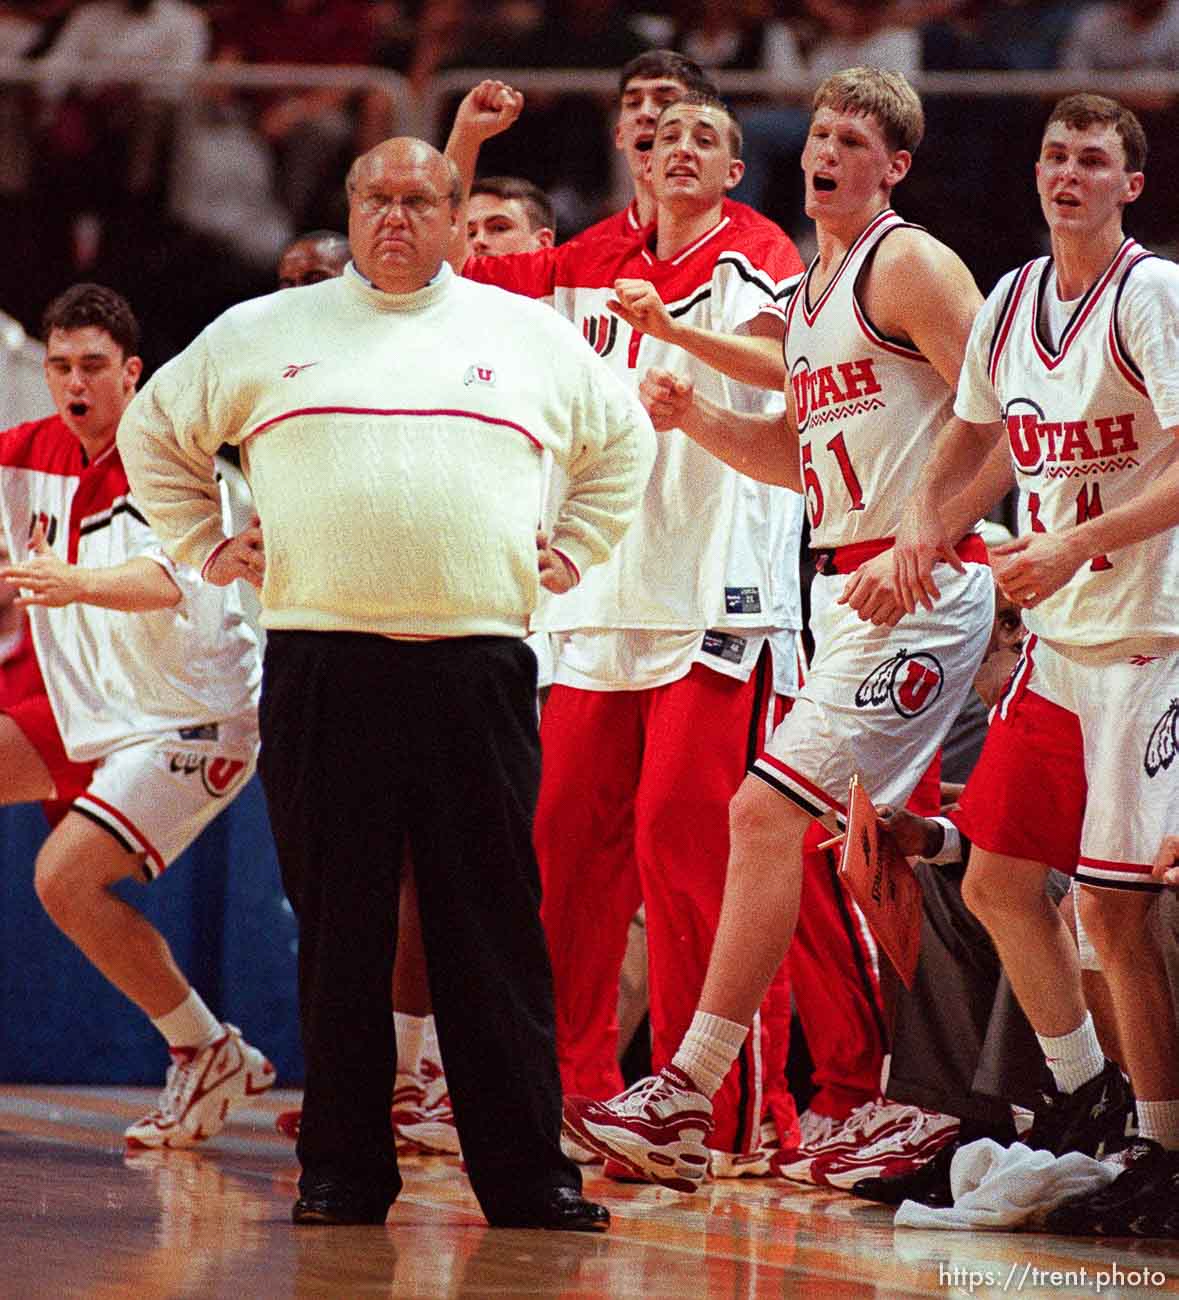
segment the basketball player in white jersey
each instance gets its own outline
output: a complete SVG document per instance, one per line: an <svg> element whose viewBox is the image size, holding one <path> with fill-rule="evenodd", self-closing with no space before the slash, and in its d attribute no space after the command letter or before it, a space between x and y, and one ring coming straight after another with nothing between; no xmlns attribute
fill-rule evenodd
<svg viewBox="0 0 1179 1300"><path fill-rule="evenodd" d="M47 913L105 977L146 1014L168 1043L173 1062L157 1106L124 1132L129 1148L190 1146L218 1132L231 1105L274 1085L274 1067L230 1025L219 1022L180 972L164 938L143 915L112 893L113 884L130 877L153 881L242 789L254 770L258 745L256 706L261 673L257 644L233 592L205 584L195 570L168 561L132 496L114 438L139 376L138 326L128 304L109 288L83 283L65 292L45 310L45 372L57 414L0 433L0 521L11 558L1 575L22 590L45 691L13 703L0 715L0 804L58 798L69 806L36 857L35 886ZM226 544L225 554L243 577L261 559L259 530L251 528Z"/></svg>
<svg viewBox="0 0 1179 1300"><path fill-rule="evenodd" d="M993 611L992 582L981 541L973 536L961 544L962 572L951 568L935 609L886 625L895 608L888 551L936 430L945 421L980 294L958 256L923 231L906 225L890 208L891 190L905 177L924 128L920 100L900 74L859 67L833 76L819 88L803 160L808 213L816 222L820 250L787 308L788 412L765 415L738 414L695 395L691 384L664 370L647 373L642 392L657 428L675 425L744 474L804 491L820 565L811 596L816 656L800 698L752 766L730 808L731 843L721 919L695 1018L670 1067L609 1103L566 1100L567 1132L667 1186L692 1192L702 1179L714 1091L744 1042L753 1015L791 940L798 912L803 840L814 818L843 816L850 777L858 771L875 801L906 800L964 701L990 635Z"/></svg>
<svg viewBox="0 0 1179 1300"><path fill-rule="evenodd" d="M667 1062L691 1020L719 913L728 843L727 805L763 738L772 695L770 634L792 650L802 620L796 558L803 506L799 495L743 478L674 430L666 431L640 513L604 572L540 611L558 649L554 685L542 716L543 773L534 833L543 884L543 916L554 964L559 1053L565 1090L608 1097L620 1087L613 1003L629 922L640 900L646 905L653 1058ZM648 159L658 221L642 231L580 239L532 254L467 260L463 273L533 297L550 298L624 382L635 387L645 366L681 356L702 388L741 410L781 410L783 305L803 265L780 228L730 212L726 197L741 175L739 130L723 102L686 90L659 114ZM714 1169L724 1174L764 1170L769 1158L757 1152L763 1102L759 1032L718 1096ZM654 282L692 338L685 341L705 362L636 329L612 309L617 283L639 277ZM463 102L448 144L464 173L473 171L473 141L521 108L519 98L500 83L486 82ZM758 388L710 354L729 338L749 345L776 368L778 389Z"/></svg>
<svg viewBox="0 0 1179 1300"><path fill-rule="evenodd" d="M1179 1038L1161 952L1146 918L1156 899L1155 858L1179 800L1179 355L1179 268L1149 253L1123 232L1123 211L1143 190L1146 140L1137 118L1116 101L1088 94L1063 99L1049 115L1036 168L1037 186L1052 251L1005 276L992 292L973 330L952 420L942 431L898 540L898 588L909 610L937 598L931 566L956 530L939 516L938 503L1003 438L1019 481L1021 536L998 550L997 580L1022 607L1030 634L1011 688L1000 706L962 812L962 827L975 844L962 894L994 939L1014 989L1038 1035L1061 1096L1034 1137L1054 1150L1093 1150L1121 1133L1130 1100L1117 1065L1105 1061L1082 996L1077 953L1043 886L1054 843L1057 765L1046 755L1081 748L1088 791L1077 876L1078 912L1108 980L1145 1144L1131 1152L1125 1174L1099 1197L1056 1210L1050 1222L1057 1231L1152 1234L1158 1226L1150 1211L1168 1178L1179 1192Z"/></svg>

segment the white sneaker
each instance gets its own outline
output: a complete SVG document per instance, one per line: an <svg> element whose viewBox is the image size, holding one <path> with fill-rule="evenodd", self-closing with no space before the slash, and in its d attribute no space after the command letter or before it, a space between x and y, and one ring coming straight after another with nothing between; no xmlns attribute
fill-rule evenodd
<svg viewBox="0 0 1179 1300"><path fill-rule="evenodd" d="M863 1104L852 1111L845 1121L815 1143L801 1145L795 1153L783 1153L788 1157L779 1163L774 1171L778 1176L805 1182L813 1182L811 1171L813 1162L821 1156L841 1154L864 1147L893 1132L910 1128L920 1112L914 1106L903 1106L878 1099Z"/></svg>
<svg viewBox="0 0 1179 1300"><path fill-rule="evenodd" d="M566 1158L580 1165L588 1165L602 1163L602 1157L592 1149L570 1138L566 1133L562 1132L560 1139L561 1151Z"/></svg>
<svg viewBox="0 0 1179 1300"><path fill-rule="evenodd" d="M778 1155L778 1148L759 1147L750 1152L736 1153L709 1148L709 1173L713 1179L735 1179L745 1177L767 1177L773 1172L774 1157Z"/></svg>
<svg viewBox="0 0 1179 1300"><path fill-rule="evenodd" d="M634 1177L685 1192L695 1192L708 1172L709 1152L703 1141L711 1128L712 1105L685 1073L670 1065L658 1075L641 1080L611 1101L601 1102L579 1097L565 1097L562 1128L566 1136L625 1167Z"/></svg>
<svg viewBox="0 0 1179 1300"><path fill-rule="evenodd" d="M807 1108L799 1117L800 1138L799 1147L816 1148L833 1136L845 1121L832 1116L817 1113Z"/></svg>
<svg viewBox="0 0 1179 1300"><path fill-rule="evenodd" d="M460 1145L442 1063L424 1055L421 1059L418 1076L397 1075L391 1121L399 1149L408 1149L423 1154L460 1154Z"/></svg>
<svg viewBox="0 0 1179 1300"><path fill-rule="evenodd" d="M245 1098L262 1094L275 1084L275 1069L262 1053L242 1039L240 1030L226 1022L221 1035L202 1050L184 1049L175 1052L156 1108L123 1132L128 1148L189 1147L216 1134L224 1124L232 1105Z"/></svg>
<svg viewBox="0 0 1179 1300"><path fill-rule="evenodd" d="M851 1151L829 1153L816 1157L811 1168L811 1180L817 1184L848 1189L863 1178L890 1176L908 1172L931 1159L958 1132L958 1118L919 1109L908 1127L889 1130L867 1145Z"/></svg>

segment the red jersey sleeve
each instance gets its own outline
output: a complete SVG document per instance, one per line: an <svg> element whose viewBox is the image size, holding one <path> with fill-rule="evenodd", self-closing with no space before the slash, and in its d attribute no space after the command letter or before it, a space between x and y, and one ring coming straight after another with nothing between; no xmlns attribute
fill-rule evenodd
<svg viewBox="0 0 1179 1300"><path fill-rule="evenodd" d="M563 257L562 247L541 249L531 252L506 254L498 256L469 257L462 267L462 275L481 283L490 284L532 298L543 298L551 295L554 291Z"/></svg>

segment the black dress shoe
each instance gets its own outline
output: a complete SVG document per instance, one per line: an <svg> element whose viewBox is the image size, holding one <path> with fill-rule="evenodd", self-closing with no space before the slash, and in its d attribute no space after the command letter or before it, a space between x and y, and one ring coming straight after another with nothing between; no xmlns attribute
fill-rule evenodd
<svg viewBox="0 0 1179 1300"><path fill-rule="evenodd" d="M292 1210L292 1223L299 1225L384 1225L392 1201L388 1196L365 1189L358 1189L333 1180L313 1181L304 1187Z"/></svg>
<svg viewBox="0 0 1179 1300"><path fill-rule="evenodd" d="M963 1143L952 1141L939 1150L933 1158L916 1169L900 1174L862 1178L849 1189L855 1196L885 1204L899 1206L904 1200L912 1200L928 1206L939 1208L952 1206L954 1202L950 1184L950 1169L954 1155Z"/></svg>
<svg viewBox="0 0 1179 1300"><path fill-rule="evenodd" d="M490 1221L493 1227L507 1227L589 1232L606 1231L610 1222L609 1212L603 1205L586 1200L579 1192L572 1188L562 1186L551 1189L535 1212L496 1218Z"/></svg>

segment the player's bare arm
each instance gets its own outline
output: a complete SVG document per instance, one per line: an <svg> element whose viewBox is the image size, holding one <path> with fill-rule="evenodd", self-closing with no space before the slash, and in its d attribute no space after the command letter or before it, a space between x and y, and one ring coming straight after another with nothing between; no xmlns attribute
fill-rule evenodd
<svg viewBox="0 0 1179 1300"><path fill-rule="evenodd" d="M926 358L951 389L956 389L971 329L983 300L971 273L955 252L923 230L903 228L892 233L880 245L860 292L868 317L886 336L909 340Z"/></svg>
<svg viewBox="0 0 1179 1300"><path fill-rule="evenodd" d="M789 411L766 415L733 412L697 395L691 382L663 369L649 369L640 384L639 396L657 431L678 428L713 455L741 473L756 480L802 491L797 430Z"/></svg>
<svg viewBox="0 0 1179 1300"><path fill-rule="evenodd" d="M1010 486L1009 474L1001 466L1007 454L1001 422L978 425L952 416L939 433L916 490L901 523L892 552L897 593L907 612L913 613L919 604L929 611L941 594L933 575L934 564L943 559L961 572L963 565L953 549L966 524L951 520L947 499L963 498L976 477L985 482L983 466L989 466L989 476L995 481L1005 475ZM974 513L974 520L994 501Z"/></svg>
<svg viewBox="0 0 1179 1300"><path fill-rule="evenodd" d="M953 548L973 524L1002 500L1015 481L1005 440L993 441L978 472L947 501L941 489L932 490L929 485L943 480L955 485L964 476L960 468L945 468L943 438L954 439L958 434L949 432L952 426L964 424L954 417L939 436L915 497L903 519L893 549L885 554L889 583L896 599L896 617L888 620L892 626L905 613L913 613L919 603L929 610L941 594L933 574L935 564L943 559L961 573L963 565ZM859 609L859 605L846 589L841 601ZM951 441L949 450L963 450L958 442ZM978 426L994 433L1000 426ZM856 593L859 600L867 599L863 593ZM869 620L880 624L879 616ZM968 457L973 464L973 450Z"/></svg>
<svg viewBox="0 0 1179 1300"><path fill-rule="evenodd" d="M918 535L922 554L930 555L927 596L933 601L940 594L932 575L933 563L944 557L960 572L963 566L953 547L978 519L1000 502L1014 484L1014 473L1005 441L994 445L980 469L964 490L954 496L944 505L932 507L924 513L912 507L905 518L894 548L864 563L850 577L837 603L852 606L862 619L877 625L895 626L904 614L914 612L915 605L907 606L898 579L898 547L909 544L909 531Z"/></svg>
<svg viewBox="0 0 1179 1300"><path fill-rule="evenodd" d="M906 339L916 346L952 390L956 389L973 321L983 300L969 270L953 251L924 231L902 228L882 243L862 290L865 309L876 326L887 336ZM914 499L899 534L893 556L895 592L908 613L914 612L918 603L930 610L939 593L932 577L933 564L943 559L961 572L962 566L953 548L955 540L942 519L940 504L966 487L986 456L982 451L953 484L936 480L937 491L932 506L929 499ZM941 434L933 451L941 447Z"/></svg>
<svg viewBox="0 0 1179 1300"><path fill-rule="evenodd" d="M15 604L25 607L36 606L59 607L79 603L126 612L144 612L173 607L182 598L179 588L161 565L146 557L136 557L117 566L92 568L70 564L58 557L49 546L42 528L38 523L30 543L30 559L0 568L0 577L21 589Z"/></svg>
<svg viewBox="0 0 1179 1300"><path fill-rule="evenodd" d="M487 78L471 89L459 104L443 154L454 163L458 170L462 185L462 199L459 212L458 233L448 252L448 259L457 271L465 259L466 203L475 175L480 148L485 141L509 129L520 115L524 105L524 95L502 81Z"/></svg>
<svg viewBox="0 0 1179 1300"><path fill-rule="evenodd" d="M1168 468L1133 499L1091 519L1056 533L1029 533L993 549L996 581L1009 598L1026 608L1034 607L1065 585L1081 565L1092 558L1144 540L1179 524L1179 462ZM1167 431L1172 437L1179 438L1179 426Z"/></svg>
<svg viewBox="0 0 1179 1300"><path fill-rule="evenodd" d="M672 317L654 285L643 279L624 278L614 281L615 298L607 301L607 307L637 331L678 346L730 378L756 387L778 390L785 385L785 365L782 347L784 320L774 312L761 313L747 324L747 332L742 334L713 332L678 321Z"/></svg>

